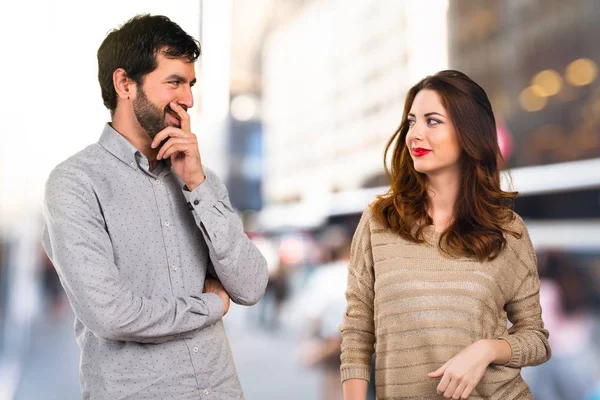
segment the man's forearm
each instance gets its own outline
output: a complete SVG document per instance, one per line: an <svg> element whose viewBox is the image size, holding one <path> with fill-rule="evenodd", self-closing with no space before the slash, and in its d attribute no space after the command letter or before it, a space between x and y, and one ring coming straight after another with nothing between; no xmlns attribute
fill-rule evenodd
<svg viewBox="0 0 600 400"><path fill-rule="evenodd" d="M266 262L263 256L250 240L245 233L240 219L231 206L228 198L226 189L211 171L206 170L207 179L192 192L184 192L193 210L192 214L205 239L216 275L235 303L247 305L255 304L263 296L268 279L268 272Z"/></svg>

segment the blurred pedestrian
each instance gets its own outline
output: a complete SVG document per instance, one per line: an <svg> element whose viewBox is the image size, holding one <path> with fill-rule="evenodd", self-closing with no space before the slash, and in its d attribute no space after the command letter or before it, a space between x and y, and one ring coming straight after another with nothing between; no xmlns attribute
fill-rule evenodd
<svg viewBox="0 0 600 400"><path fill-rule="evenodd" d="M384 159L391 186L388 193L379 197L363 214L353 240L346 296L347 306L342 332L341 372L345 399L364 399L370 372L371 355L376 352L376 389L378 398L420 399L425 398L464 398L531 399L531 391L520 375L521 367L540 364L549 359L548 333L542 321L536 256L524 222L511 208L517 193L502 191L500 184L499 161L501 157L492 109L485 91L462 72L442 71L422 80L409 90L400 126L388 143L385 154L392 146L391 173Z"/></svg>
<svg viewBox="0 0 600 400"><path fill-rule="evenodd" d="M338 400L342 398L342 393L340 383L340 354L341 338L339 327L342 321L345 307L344 291L348 268L350 248L350 237L343 227L335 225L326 228L321 238L321 243L327 262L318 266L311 276L307 286L303 293L304 301L303 306L308 328L307 340L302 344L301 355L303 363L310 367L319 369L323 378L321 400Z"/></svg>
<svg viewBox="0 0 600 400"><path fill-rule="evenodd" d="M290 289L289 274L291 268L286 261L280 258L273 268L269 270L269 276L265 296L260 307L261 312L259 318L262 327L274 332L279 329L281 325L281 313L284 303L288 298Z"/></svg>
<svg viewBox="0 0 600 400"><path fill-rule="evenodd" d="M539 368L526 370L523 375L531 388L534 398L548 400L577 400L584 399L586 395L600 379L600 345L595 338L595 327L600 321L594 309L593 300L595 290L594 285L595 280L589 270L578 262L577 258L565 252L557 250L547 250L539 253L540 279L541 283L540 294L540 301L546 326L552 333L549 342L553 351L552 359Z"/></svg>
<svg viewBox="0 0 600 400"><path fill-rule="evenodd" d="M200 53L199 43L165 16L138 15L109 33L98 50L99 79L104 103L111 113L111 122L106 124L99 141L59 164L52 172L46 184L44 247L58 272L75 314L75 330L81 351L80 381L84 399L135 399L198 398L241 399L243 395L222 320L229 310L230 300L243 305L253 305L262 297L267 281L267 270L264 258L244 233L241 222L231 205L227 191L216 175L202 164L196 137L191 131L188 109L193 106L192 86L196 83L194 64Z"/></svg>

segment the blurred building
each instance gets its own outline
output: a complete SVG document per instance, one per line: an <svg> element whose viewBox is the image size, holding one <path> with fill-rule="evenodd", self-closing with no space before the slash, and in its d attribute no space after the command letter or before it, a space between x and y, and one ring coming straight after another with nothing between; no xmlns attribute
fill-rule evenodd
<svg viewBox="0 0 600 400"><path fill-rule="evenodd" d="M435 1L435 6L421 2L387 0L375 2L364 0L349 3L339 0L312 1L285 24L268 36L263 51L263 117L265 124L265 195L268 205L310 203L313 213L331 194L361 188L373 177L382 174L382 149L400 122L405 93L412 84L427 74L447 67L446 1ZM278 214L268 213L264 220L282 219Z"/></svg>
<svg viewBox="0 0 600 400"><path fill-rule="evenodd" d="M598 77L600 30L598 26L600 15L600 3L594 0L575 0L568 3L557 1L489 1L484 3L470 0L450 1L449 24L450 66L466 72L485 88L492 101L496 113L506 124L513 137L513 149L508 159L510 167L522 167L588 159L600 157L600 81Z"/></svg>
<svg viewBox="0 0 600 400"><path fill-rule="evenodd" d="M242 0L230 0L231 5L230 20L231 42L225 49L230 56L230 65L228 71L224 71L217 63L218 74L228 73L228 116L226 124L221 125L219 129L220 141L224 144L220 147L227 152L217 151L222 167L222 176L228 187L232 205L240 211L260 211L263 205L263 182L266 178L262 165L264 152L262 114L262 47L265 39L268 35L295 15L309 0L258 0L250 2ZM210 80L211 76L207 74L206 79ZM207 23L210 17L202 21Z"/></svg>

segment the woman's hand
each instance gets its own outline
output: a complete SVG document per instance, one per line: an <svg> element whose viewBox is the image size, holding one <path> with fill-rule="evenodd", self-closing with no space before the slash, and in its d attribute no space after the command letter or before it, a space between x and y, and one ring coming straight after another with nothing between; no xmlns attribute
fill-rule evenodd
<svg viewBox="0 0 600 400"><path fill-rule="evenodd" d="M429 378L435 378L442 377L436 391L446 398L459 399L467 399L471 392L477 385L483 376L489 364L495 360L494 349L490 342L486 340L480 340L465 348L455 356L450 359L441 367L437 370L428 374Z"/></svg>

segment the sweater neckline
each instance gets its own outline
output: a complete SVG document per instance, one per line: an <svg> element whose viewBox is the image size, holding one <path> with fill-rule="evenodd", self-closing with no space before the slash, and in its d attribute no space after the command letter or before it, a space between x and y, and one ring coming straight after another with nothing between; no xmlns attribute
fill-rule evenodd
<svg viewBox="0 0 600 400"><path fill-rule="evenodd" d="M423 235L425 240L430 244L434 246L437 246L443 232L439 231L436 231L433 226L434 225L430 225L424 228L423 231Z"/></svg>

